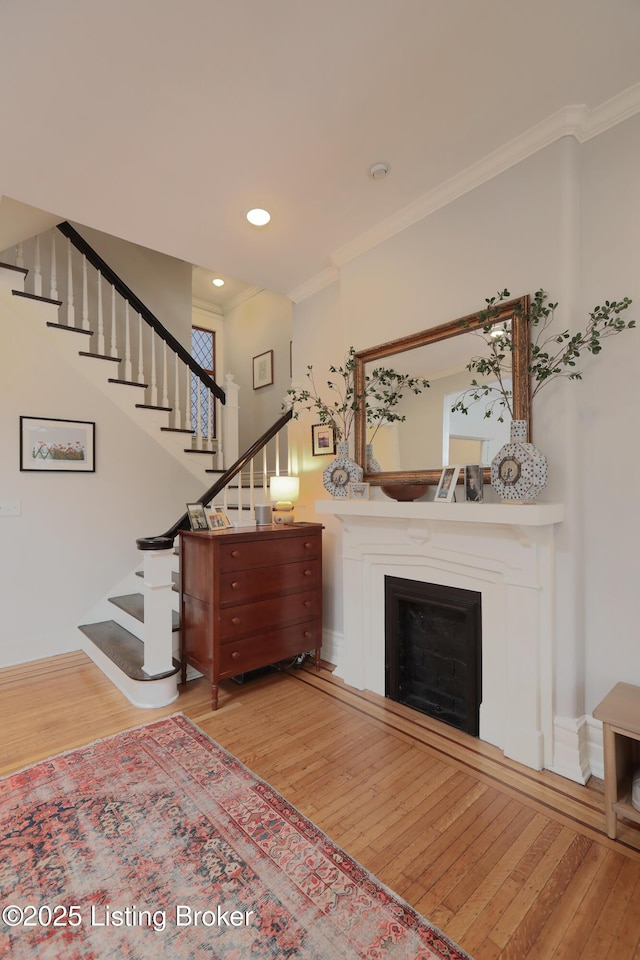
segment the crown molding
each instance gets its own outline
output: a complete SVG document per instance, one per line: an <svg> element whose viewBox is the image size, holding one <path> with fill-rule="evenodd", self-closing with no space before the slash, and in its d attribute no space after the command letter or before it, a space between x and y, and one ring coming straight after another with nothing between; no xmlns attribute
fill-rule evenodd
<svg viewBox="0 0 640 960"><path fill-rule="evenodd" d="M223 315L221 307L217 304L197 298L192 298L192 307L208 314L219 320L223 320Z"/></svg>
<svg viewBox="0 0 640 960"><path fill-rule="evenodd" d="M326 270L302 284L288 295L296 303L307 298L338 278L340 269L359 256L555 142L563 137L572 136L581 144L640 112L640 84L636 84L591 110L584 104L566 106L411 203L377 225L331 253L330 258L334 271Z"/></svg>
<svg viewBox="0 0 640 960"><path fill-rule="evenodd" d="M334 283L339 279L339 271L336 266L331 266L298 286L286 295L295 303L299 303Z"/></svg>
<svg viewBox="0 0 640 960"><path fill-rule="evenodd" d="M257 285L251 285L239 293L226 304L223 312L226 314L262 291L264 288Z"/></svg>

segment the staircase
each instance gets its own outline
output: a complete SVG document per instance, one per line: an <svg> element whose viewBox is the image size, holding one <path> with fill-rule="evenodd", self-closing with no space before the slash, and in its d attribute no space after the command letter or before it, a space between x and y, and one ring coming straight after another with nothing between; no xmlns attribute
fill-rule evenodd
<svg viewBox="0 0 640 960"><path fill-rule="evenodd" d="M143 430L204 483L213 479L213 485L200 498L201 504L220 503L234 520L234 524L252 523L254 503L268 500L268 476L280 473L280 432L292 415L283 417L226 470L223 463L237 447L237 387L228 376L225 392L201 369L156 318L67 223L59 226L67 241L61 245L55 231L18 247L12 262L0 262L0 290L10 291L14 312L43 338L43 349L100 390ZM136 541L144 557L143 569L133 569L95 605L80 628L85 651L136 707L150 708L168 704L177 698L179 639L179 558L175 548L178 531L189 527L186 513L163 534ZM222 437L213 436L214 404L218 404L223 430ZM194 378L198 380L198 410L192 411L191 401ZM225 436L224 424L235 426L235 436ZM59 251L66 247L66 262L60 267ZM57 282L61 273L66 279L64 285ZM5 251L0 260L11 259Z"/></svg>

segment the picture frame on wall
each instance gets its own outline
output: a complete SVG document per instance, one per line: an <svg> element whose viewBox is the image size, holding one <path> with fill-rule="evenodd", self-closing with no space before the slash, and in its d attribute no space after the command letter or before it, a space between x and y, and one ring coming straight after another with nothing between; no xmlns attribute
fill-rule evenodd
<svg viewBox="0 0 640 960"><path fill-rule="evenodd" d="M332 424L326 424L320 423L312 426L312 452L313 456L335 455L336 451L336 438L335 429Z"/></svg>
<svg viewBox="0 0 640 960"><path fill-rule="evenodd" d="M471 502L483 502L483 467L479 464L466 465L464 469L464 480L465 500Z"/></svg>
<svg viewBox="0 0 640 960"><path fill-rule="evenodd" d="M273 384L274 380L274 350L269 350L259 355L253 357L253 389L256 390Z"/></svg>
<svg viewBox="0 0 640 960"><path fill-rule="evenodd" d="M435 502L453 502L455 499L455 492L457 483L461 468L459 465L443 468L436 492L435 497Z"/></svg>
<svg viewBox="0 0 640 960"><path fill-rule="evenodd" d="M20 416L20 470L47 473L72 472L95 472L95 422L40 417Z"/></svg>
<svg viewBox="0 0 640 960"><path fill-rule="evenodd" d="M191 530L196 531L208 530L209 527L203 504L199 503L188 503L186 504Z"/></svg>

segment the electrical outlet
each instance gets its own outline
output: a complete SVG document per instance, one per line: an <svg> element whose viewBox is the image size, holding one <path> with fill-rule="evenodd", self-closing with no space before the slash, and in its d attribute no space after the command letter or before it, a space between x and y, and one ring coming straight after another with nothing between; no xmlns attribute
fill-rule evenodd
<svg viewBox="0 0 640 960"><path fill-rule="evenodd" d="M13 517L21 515L21 501L7 501L5 502L0 502L0 517Z"/></svg>

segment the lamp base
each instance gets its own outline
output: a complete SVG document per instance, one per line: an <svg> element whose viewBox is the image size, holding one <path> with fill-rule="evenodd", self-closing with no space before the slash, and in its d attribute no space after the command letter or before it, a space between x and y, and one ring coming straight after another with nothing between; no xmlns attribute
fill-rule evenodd
<svg viewBox="0 0 640 960"><path fill-rule="evenodd" d="M285 501L279 501L274 504L272 518L274 524L291 524L295 522L295 516L293 503Z"/></svg>

